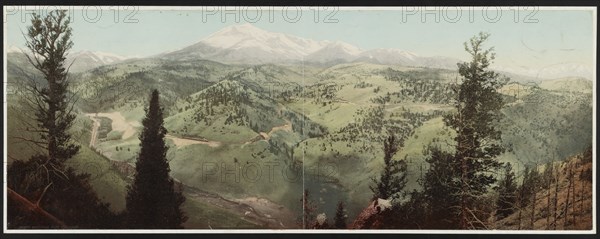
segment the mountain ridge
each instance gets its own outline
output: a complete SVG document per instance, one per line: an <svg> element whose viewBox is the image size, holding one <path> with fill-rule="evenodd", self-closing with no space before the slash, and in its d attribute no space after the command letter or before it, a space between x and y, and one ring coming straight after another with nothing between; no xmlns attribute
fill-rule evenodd
<svg viewBox="0 0 600 239"><path fill-rule="evenodd" d="M159 54L155 56L174 60L202 58L228 63L258 64L275 63L297 63L304 62L327 63L333 62L338 63L362 61L373 62L383 64L401 64L409 66L440 68L454 68L459 60L447 57L424 57L408 51L393 48L365 50L351 44L341 41L319 41L283 33L271 32L261 29L250 24L228 26L211 34L196 43L180 49Z"/></svg>
<svg viewBox="0 0 600 239"><path fill-rule="evenodd" d="M154 56L176 60L186 60L199 58L216 61L228 64L268 64L273 63L296 64L318 64L333 65L342 63L363 62L380 64L447 69L456 69L456 64L462 61L456 58L445 56L422 56L413 52L395 48L386 48L364 49L342 41L315 40L278 32L271 32L248 23L240 25L231 25L213 33L194 44L186 46L177 50L165 52ZM525 76L541 80L566 77L582 77L592 80L594 71L588 66L572 62L567 62L537 69L522 67L496 66L491 69Z"/></svg>
<svg viewBox="0 0 600 239"><path fill-rule="evenodd" d="M70 72L82 72L96 68L101 66L108 65L125 61L134 57L123 56L115 53L99 51L83 50L78 51L72 51L67 54L65 63L67 68L69 67ZM28 48L21 48L14 46L8 46L5 50L6 54L17 54L30 55L31 53Z"/></svg>

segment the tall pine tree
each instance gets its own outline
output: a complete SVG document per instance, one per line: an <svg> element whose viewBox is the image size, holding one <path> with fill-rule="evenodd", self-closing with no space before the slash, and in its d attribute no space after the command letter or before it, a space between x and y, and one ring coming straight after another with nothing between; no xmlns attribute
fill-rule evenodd
<svg viewBox="0 0 600 239"><path fill-rule="evenodd" d="M165 136L167 132L163 125L163 110L160 106L159 99L159 92L155 89L151 94L149 106L146 110L146 117L142 120L143 130L140 136L140 150L136 165L136 174L133 182L128 188L128 193L126 202L128 226L132 228L142 228L149 229L166 228L170 229L175 228L182 228L182 223L187 220L180 207L185 200L180 189L176 190L173 179L169 175L170 170L166 155L168 148L165 143Z"/></svg>
<svg viewBox="0 0 600 239"><path fill-rule="evenodd" d="M514 212L517 199L517 188L518 188L514 172L512 171L512 167L510 163L506 163L505 168L504 175L497 187L497 190L499 194L496 205L497 207L497 216L499 220L508 216Z"/></svg>
<svg viewBox="0 0 600 239"><path fill-rule="evenodd" d="M470 39L469 43L465 43L465 49L472 57L471 62L458 63L458 70L463 79L459 87L454 105L456 112L444 117L445 124L456 131L457 135L454 139L456 146L455 158L460 164L460 170L459 179L461 186L458 191L460 199L460 211L458 212L460 220L459 228L464 229L477 227L472 222L483 221L475 217L473 205L478 198L487 192L488 187L496 181L494 175L489 173L498 170L502 164L495 158L505 150L498 142L501 137L501 132L495 128L494 124L500 119L503 102L502 95L497 91L507 82L499 74L488 69L495 57L492 48L484 50L483 45L490 36L486 33L481 33Z"/></svg>
<svg viewBox="0 0 600 239"><path fill-rule="evenodd" d="M26 54L29 63L40 72L45 81L39 82L32 78L27 87L27 94L19 106L19 112L25 115L32 113L23 120L27 126L25 130L34 133L38 137L26 138L26 134L18 136L23 140L35 145L39 152L27 161L15 160L8 169L7 178L8 187L14 192L8 200L9 209L8 216L9 227L30 226L50 226L45 222L39 221L32 217L31 211L22 211L16 210L18 202L30 201L35 207L43 209L54 217L62 221L67 227L86 228L118 228L116 217L109 209L107 204L101 202L90 184L90 175L79 173L64 163L78 153L80 146L74 142L69 132L75 118L73 111L75 101L74 94L69 92L68 68L65 64L66 55L73 45L71 38L72 30L66 10L49 11L44 17L34 13L25 38L30 54ZM29 125L28 119L34 120L35 124Z"/></svg>
<svg viewBox="0 0 600 239"><path fill-rule="evenodd" d="M541 179L541 175L538 170L537 165L531 165L526 167L525 172L523 178L523 180L520 191L524 192L520 195L522 196L521 201L522 206L530 205L531 208L530 213L530 225L533 230L533 225L535 218L536 209L537 193L541 185L540 186Z"/></svg>
<svg viewBox="0 0 600 239"><path fill-rule="evenodd" d="M496 129L494 125L502 116L500 109L504 106L502 96L498 91L507 81L498 74L488 69L494 58L493 48L484 50L483 45L489 37L487 33L481 33L464 44L466 51L472 56L471 62L458 63L458 70L463 80L458 86L454 103L455 112L444 116L444 124L456 132L453 146L455 150L453 154L444 153L436 149L430 150L431 157L428 161L430 165L430 169L424 179L424 190L425 196L431 210L429 219L434 221L432 227L465 229L485 227L483 218L478 218L479 210L475 208L476 202L482 199L491 185L497 181L493 173L498 171L503 165L495 158L505 150L499 143L501 132Z"/></svg>
<svg viewBox="0 0 600 239"><path fill-rule="evenodd" d="M339 201L337 206L335 215L334 220L334 225L336 229L346 229L347 227L345 210L343 201Z"/></svg>
<svg viewBox="0 0 600 239"><path fill-rule="evenodd" d="M383 171L378 179L372 179L376 185L370 187L373 193L373 199L381 198L384 199L389 199L393 197L398 197L401 192L403 191L406 184L406 174L407 166L405 160L394 161L393 157L397 152L400 145L396 136L391 132L385 141L384 139L384 167Z"/></svg>
<svg viewBox="0 0 600 239"><path fill-rule="evenodd" d="M437 146L429 145L426 152L428 155L425 162L429 163L429 169L425 174L421 182L422 188L423 200L425 203L425 210L424 221L421 226L424 228L439 229L452 229L457 227L459 220L456 216L459 212L460 197L457 193L461 186L458 179L460 174L460 164L452 154L444 151Z"/></svg>
<svg viewBox="0 0 600 239"><path fill-rule="evenodd" d="M63 176L63 163L77 153L80 145L75 145L68 131L73 124L76 116L72 112L74 105L74 99L68 96L68 70L65 65L66 55L73 45L71 38L72 32L70 25L70 20L65 10L51 12L44 18L34 13L26 37L26 44L31 53L26 55L29 63L43 75L46 81L41 85L32 80L27 89L32 93L31 98L27 98L28 106L35 110L34 118L37 122L37 127L29 130L39 133L41 140L28 140L47 150L47 159L43 166L50 175L46 177Z"/></svg>

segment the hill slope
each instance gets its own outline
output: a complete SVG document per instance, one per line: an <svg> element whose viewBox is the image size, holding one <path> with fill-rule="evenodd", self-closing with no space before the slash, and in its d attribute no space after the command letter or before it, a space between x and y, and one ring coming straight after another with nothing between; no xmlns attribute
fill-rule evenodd
<svg viewBox="0 0 600 239"><path fill-rule="evenodd" d="M587 152L571 157L564 161L555 162L553 167L558 168L558 173L555 173L556 180L549 182L542 182L543 186L542 189L536 192L535 210L532 215L533 208L531 203L527 206L523 208L517 208L515 213L505 218L494 223L496 229L513 230L520 229L543 230L592 230L593 203L592 192L594 191L592 187L592 172L593 168L591 147Z"/></svg>

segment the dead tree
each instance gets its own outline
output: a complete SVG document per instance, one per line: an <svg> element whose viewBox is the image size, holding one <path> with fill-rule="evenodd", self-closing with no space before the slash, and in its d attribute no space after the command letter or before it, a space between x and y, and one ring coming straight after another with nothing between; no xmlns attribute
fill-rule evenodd
<svg viewBox="0 0 600 239"><path fill-rule="evenodd" d="M546 192L547 197L546 216L546 230L549 230L550 228L550 224L551 206L550 208L551 202L551 180L546 180L547 186L547 194ZM548 168L547 170L549 170Z"/></svg>
<svg viewBox="0 0 600 239"><path fill-rule="evenodd" d="M531 199L531 204L532 206L530 223L531 225L531 229L535 229L534 226L535 221L536 201L536 197L538 185L538 178L539 174L537 172L537 165L535 168L535 171L532 171L531 176L532 176L531 187L532 192Z"/></svg>
<svg viewBox="0 0 600 239"><path fill-rule="evenodd" d="M576 226L576 220L575 215L576 215L575 211L576 207L576 187L575 183L576 183L572 167L570 176L572 183L572 218L573 228L577 227ZM578 162L577 164L579 164Z"/></svg>
<svg viewBox="0 0 600 239"><path fill-rule="evenodd" d="M586 182L585 180L581 180L581 184L580 199L580 214L583 215L584 211L584 195L585 191L584 186ZM580 172L580 175L583 175L584 169L583 171L583 167Z"/></svg>
<svg viewBox="0 0 600 239"><path fill-rule="evenodd" d="M526 191L526 185L529 178L529 168L526 167L524 173L523 177L523 181L519 190L518 200L519 204L518 221L518 228L520 231L521 227L522 215L523 208L526 208L526 201L527 201L525 193Z"/></svg>
<svg viewBox="0 0 600 239"><path fill-rule="evenodd" d="M557 219L558 215L557 211L558 205L558 199L559 181L560 177L559 168L560 168L559 166L556 170L555 184L554 201L554 215L553 230L556 230L557 224Z"/></svg>
<svg viewBox="0 0 600 239"><path fill-rule="evenodd" d="M571 166L569 170L570 172L568 176L569 184L567 188L567 194L565 206L564 210L564 214L563 229L567 229L568 219L569 200L571 196L570 194L572 185L572 168Z"/></svg>
<svg viewBox="0 0 600 239"><path fill-rule="evenodd" d="M522 229L521 228L522 210L523 210L524 202L524 194L525 190L524 186L521 186L519 194L519 205L518 222L518 230Z"/></svg>
<svg viewBox="0 0 600 239"><path fill-rule="evenodd" d="M18 209L25 212L29 212L42 219L48 222L53 226L57 226L61 228L67 228L66 224L43 209L39 206L40 201L39 200L35 203L33 203L26 198L17 193L10 188L7 188L7 198L11 201L16 203L10 205L16 205Z"/></svg>

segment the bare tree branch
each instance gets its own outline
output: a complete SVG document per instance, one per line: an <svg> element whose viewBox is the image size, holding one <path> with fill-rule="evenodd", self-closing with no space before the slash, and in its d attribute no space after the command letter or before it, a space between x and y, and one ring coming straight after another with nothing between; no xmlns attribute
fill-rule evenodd
<svg viewBox="0 0 600 239"><path fill-rule="evenodd" d="M36 202L35 205L39 207L41 201L49 188L53 183L52 182L48 184L44 189L42 193Z"/></svg>
<svg viewBox="0 0 600 239"><path fill-rule="evenodd" d="M10 188L7 188L7 197L17 204L16 206L22 210L32 212L37 214L41 216L54 224L63 228L67 228L67 225L63 222L46 211L39 206L39 204L34 204L24 197L14 191Z"/></svg>

